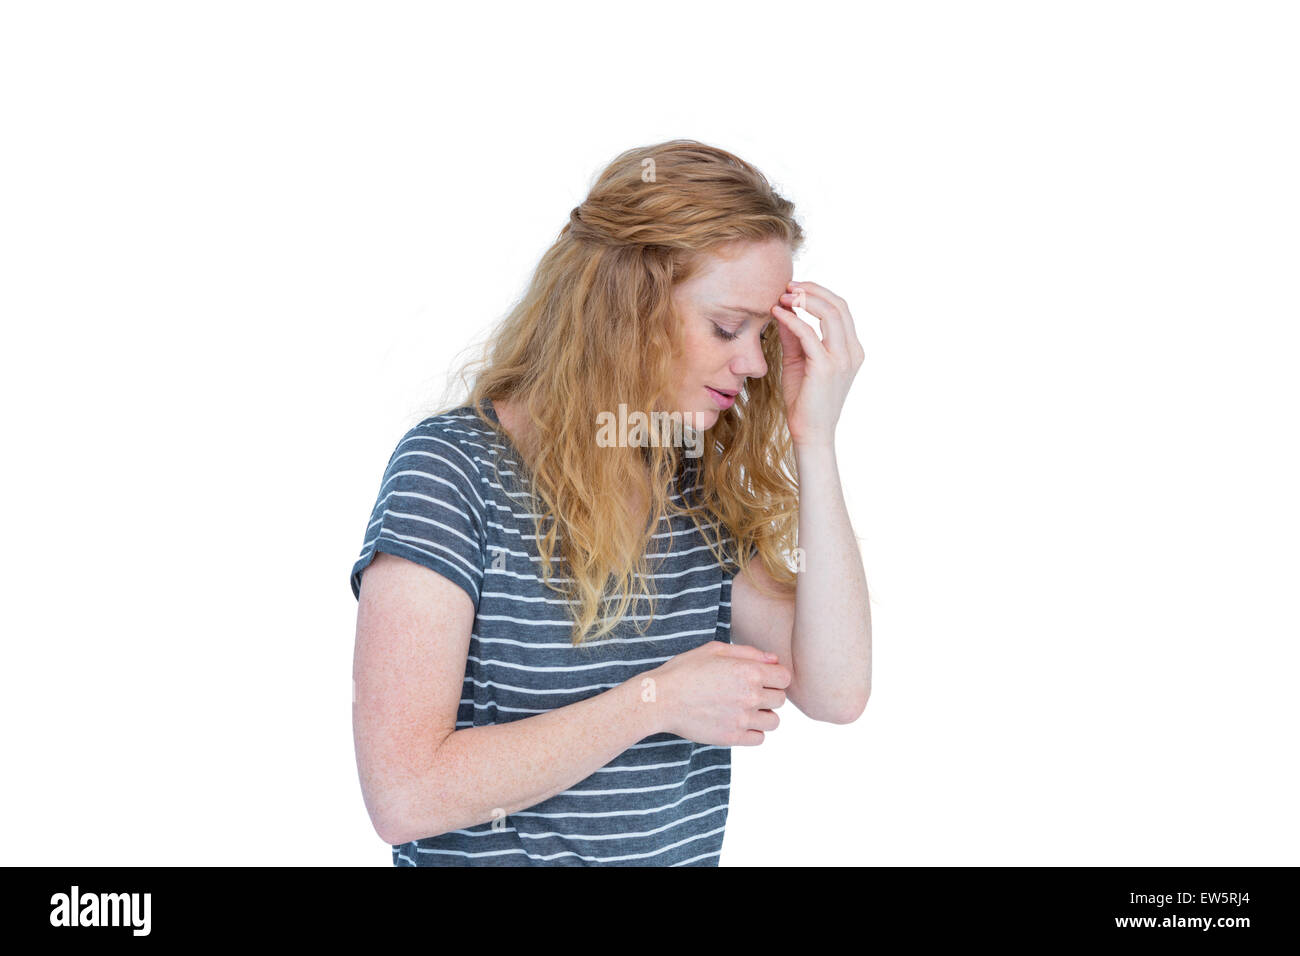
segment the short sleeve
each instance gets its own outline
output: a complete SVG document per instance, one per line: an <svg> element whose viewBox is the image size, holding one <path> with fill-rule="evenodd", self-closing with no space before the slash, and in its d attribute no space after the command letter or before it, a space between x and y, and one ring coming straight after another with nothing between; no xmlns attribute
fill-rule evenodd
<svg viewBox="0 0 1300 956"><path fill-rule="evenodd" d="M436 423L423 422L406 433L396 447L384 473L359 556L350 571L353 596L359 600L362 573L379 551L402 557L433 570L465 590L477 608L485 573L485 505L482 499L477 465L454 435Z"/></svg>

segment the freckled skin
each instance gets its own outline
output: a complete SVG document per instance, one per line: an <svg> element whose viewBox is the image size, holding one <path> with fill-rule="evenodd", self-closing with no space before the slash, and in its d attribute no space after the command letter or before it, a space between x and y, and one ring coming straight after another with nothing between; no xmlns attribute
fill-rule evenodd
<svg viewBox="0 0 1300 956"><path fill-rule="evenodd" d="M776 323L770 312L794 275L789 247L780 239L761 242L735 243L721 249L700 272L674 289L673 303L682 324L683 356L674 406L696 429L710 429L724 412L715 404L704 386L730 390L742 389L746 378L760 378L768 372L759 341L765 321ZM766 320L736 312L718 312L718 306L740 306L766 315ZM715 322L728 332L739 332L738 338L726 342L714 331Z"/></svg>

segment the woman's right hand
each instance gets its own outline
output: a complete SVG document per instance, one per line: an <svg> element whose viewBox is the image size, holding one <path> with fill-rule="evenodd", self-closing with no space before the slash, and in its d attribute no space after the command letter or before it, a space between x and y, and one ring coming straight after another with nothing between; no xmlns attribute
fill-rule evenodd
<svg viewBox="0 0 1300 956"><path fill-rule="evenodd" d="M654 706L664 708L659 726L662 730L706 745L733 746L756 746L763 742L765 732L776 729L780 721L775 712L786 700L784 689L791 683L792 675L787 668L776 662L776 657L749 645L733 644L714 640L675 657L641 676L643 689L647 677L654 681Z"/></svg>

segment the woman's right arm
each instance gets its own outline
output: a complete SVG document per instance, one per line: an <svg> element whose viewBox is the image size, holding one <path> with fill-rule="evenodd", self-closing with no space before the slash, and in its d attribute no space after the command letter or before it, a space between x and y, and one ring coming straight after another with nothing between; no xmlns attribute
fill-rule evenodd
<svg viewBox="0 0 1300 956"><path fill-rule="evenodd" d="M769 709L784 701L783 693L755 686L755 681L780 686L781 666L766 664L758 649L718 642L679 656L648 673L656 675L655 699L642 700L642 673L607 691L554 710L508 723L455 730L475 610L467 592L428 568L381 551L365 570L360 591L354 664L354 737L363 798L378 836L393 845L483 823L539 803L585 779L641 739L662 732L718 737L717 742L756 745L777 721ZM685 696L709 698L706 718L679 706Z"/></svg>

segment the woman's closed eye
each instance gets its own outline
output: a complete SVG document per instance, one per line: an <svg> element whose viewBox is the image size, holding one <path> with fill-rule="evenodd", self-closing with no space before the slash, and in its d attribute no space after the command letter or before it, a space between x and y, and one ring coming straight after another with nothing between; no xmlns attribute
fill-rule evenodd
<svg viewBox="0 0 1300 956"><path fill-rule="evenodd" d="M730 332L722 328L714 323L715 334L720 338L727 341L732 341L739 337L740 332ZM775 327L772 323L768 323L759 335L760 342L765 342L771 339L773 331Z"/></svg>

